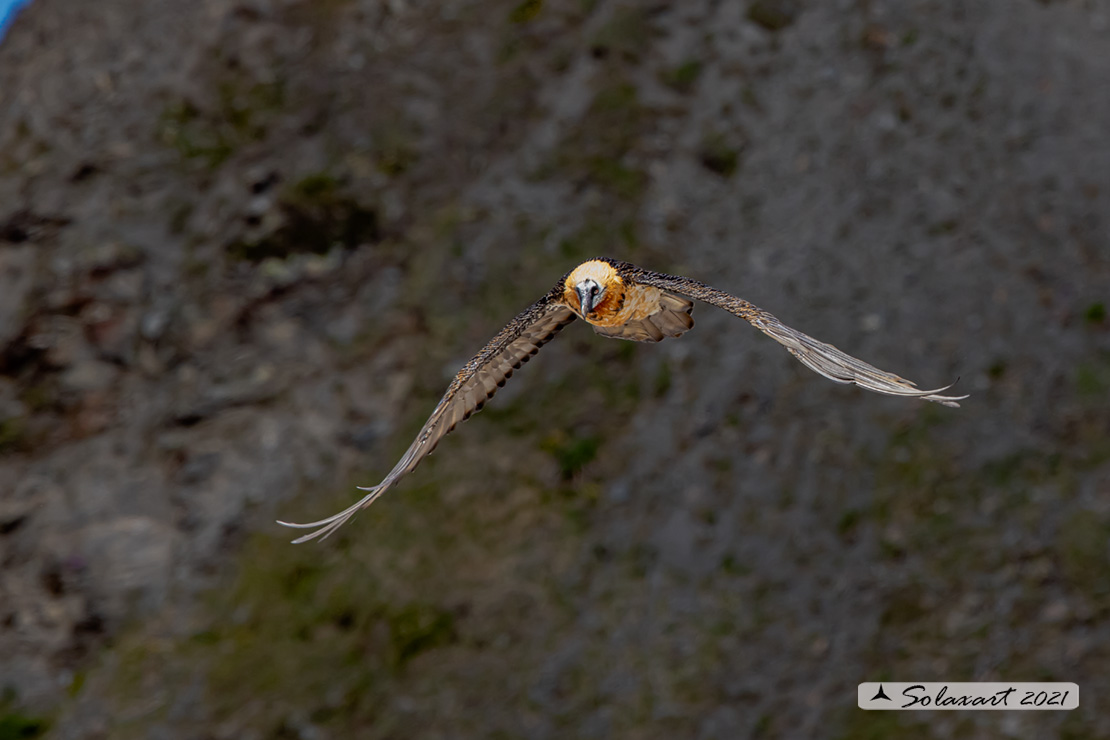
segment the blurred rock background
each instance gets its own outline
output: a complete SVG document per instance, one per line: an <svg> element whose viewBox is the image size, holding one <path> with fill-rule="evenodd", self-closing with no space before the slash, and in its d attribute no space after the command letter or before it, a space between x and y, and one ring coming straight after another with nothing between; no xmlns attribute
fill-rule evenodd
<svg viewBox="0 0 1110 740"><path fill-rule="evenodd" d="M0 737L117 738L561 737L842 738L1110 737L1110 508L1110 7L1100 0L745 2L309 0L38 0L24 9L0 46ZM573 325L400 487L324 543L293 547L273 519L317 519L347 504L393 465L461 363L571 266L600 253L703 279L772 311L789 324L929 387L953 381L972 396L958 411L879 396L823 381L745 323L701 305L694 333L650 347L606 340ZM1075 680L1084 697L1076 712L886 714L855 709L856 683L877 680Z"/></svg>

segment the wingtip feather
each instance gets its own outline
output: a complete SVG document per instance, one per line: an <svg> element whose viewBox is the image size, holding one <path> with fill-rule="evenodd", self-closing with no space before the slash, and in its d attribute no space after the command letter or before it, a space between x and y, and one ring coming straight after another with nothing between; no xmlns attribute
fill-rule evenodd
<svg viewBox="0 0 1110 740"><path fill-rule="evenodd" d="M368 491L368 494L351 506L327 518L313 522L305 523L296 523L277 520L280 525L296 529L317 529L292 541L293 544L300 544L315 539L325 539L351 518L358 511L370 505L384 490L383 484L369 487L356 487L360 490Z"/></svg>
<svg viewBox="0 0 1110 740"><path fill-rule="evenodd" d="M960 381L960 377L957 377L956 381L949 385L932 391L929 391L927 395L922 396L922 399L932 401L945 406L953 408L959 408L960 404L956 402L968 398L970 394L966 394L958 396L943 396L938 394L953 387Z"/></svg>

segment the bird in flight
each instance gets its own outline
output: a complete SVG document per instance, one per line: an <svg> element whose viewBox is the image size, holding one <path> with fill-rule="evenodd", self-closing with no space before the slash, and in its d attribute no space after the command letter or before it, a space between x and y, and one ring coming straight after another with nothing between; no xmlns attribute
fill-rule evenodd
<svg viewBox="0 0 1110 740"><path fill-rule="evenodd" d="M580 317L603 336L650 343L681 335L693 326L691 298L712 304L744 319L787 348L794 357L815 372L838 383L853 384L878 393L924 399L954 408L966 396L939 395L950 386L932 390L918 390L914 383L877 368L781 323L776 317L746 301L690 278L654 272L619 260L601 257L584 262L569 272L549 292L518 315L477 353L459 372L403 457L378 485L361 489L369 493L344 511L311 523L278 522L284 526L316 530L293 541L298 543L330 535L361 509L366 507L414 469L456 425L481 409L511 375L564 327Z"/></svg>

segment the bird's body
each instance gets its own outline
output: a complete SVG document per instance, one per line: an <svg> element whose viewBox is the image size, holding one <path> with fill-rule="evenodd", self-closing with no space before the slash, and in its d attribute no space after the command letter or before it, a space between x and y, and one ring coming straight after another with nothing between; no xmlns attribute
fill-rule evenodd
<svg viewBox="0 0 1110 740"><path fill-rule="evenodd" d="M677 337L693 326L692 302L675 295L668 294L659 288L624 278L622 272L631 277L630 264L601 259L584 262L564 277L563 303L592 326L600 335L637 341L659 341L667 336ZM597 295L590 295L597 285Z"/></svg>
<svg viewBox="0 0 1110 740"><path fill-rule="evenodd" d="M406 453L381 483L368 489L368 495L349 508L326 519L306 524L280 523L297 528L318 528L294 542L300 542L329 535L360 509L364 508L417 466L456 425L480 409L522 364L575 318L582 318L603 336L650 343L681 335L693 326L691 298L707 302L744 319L786 347L803 365L836 382L853 384L884 394L919 398L954 407L963 396L939 396L946 388L922 391L903 378L881 370L781 323L776 317L746 301L689 278L653 272L622 261L600 257L583 263L566 274L547 294L519 314L458 372L445 394Z"/></svg>

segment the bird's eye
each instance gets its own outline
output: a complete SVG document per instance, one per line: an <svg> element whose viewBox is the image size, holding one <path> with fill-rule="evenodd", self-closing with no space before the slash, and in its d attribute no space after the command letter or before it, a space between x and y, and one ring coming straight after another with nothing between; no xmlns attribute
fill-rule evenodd
<svg viewBox="0 0 1110 740"><path fill-rule="evenodd" d="M595 286L592 286L590 292L591 296L596 297L599 293L599 288L597 285L593 285Z"/></svg>

